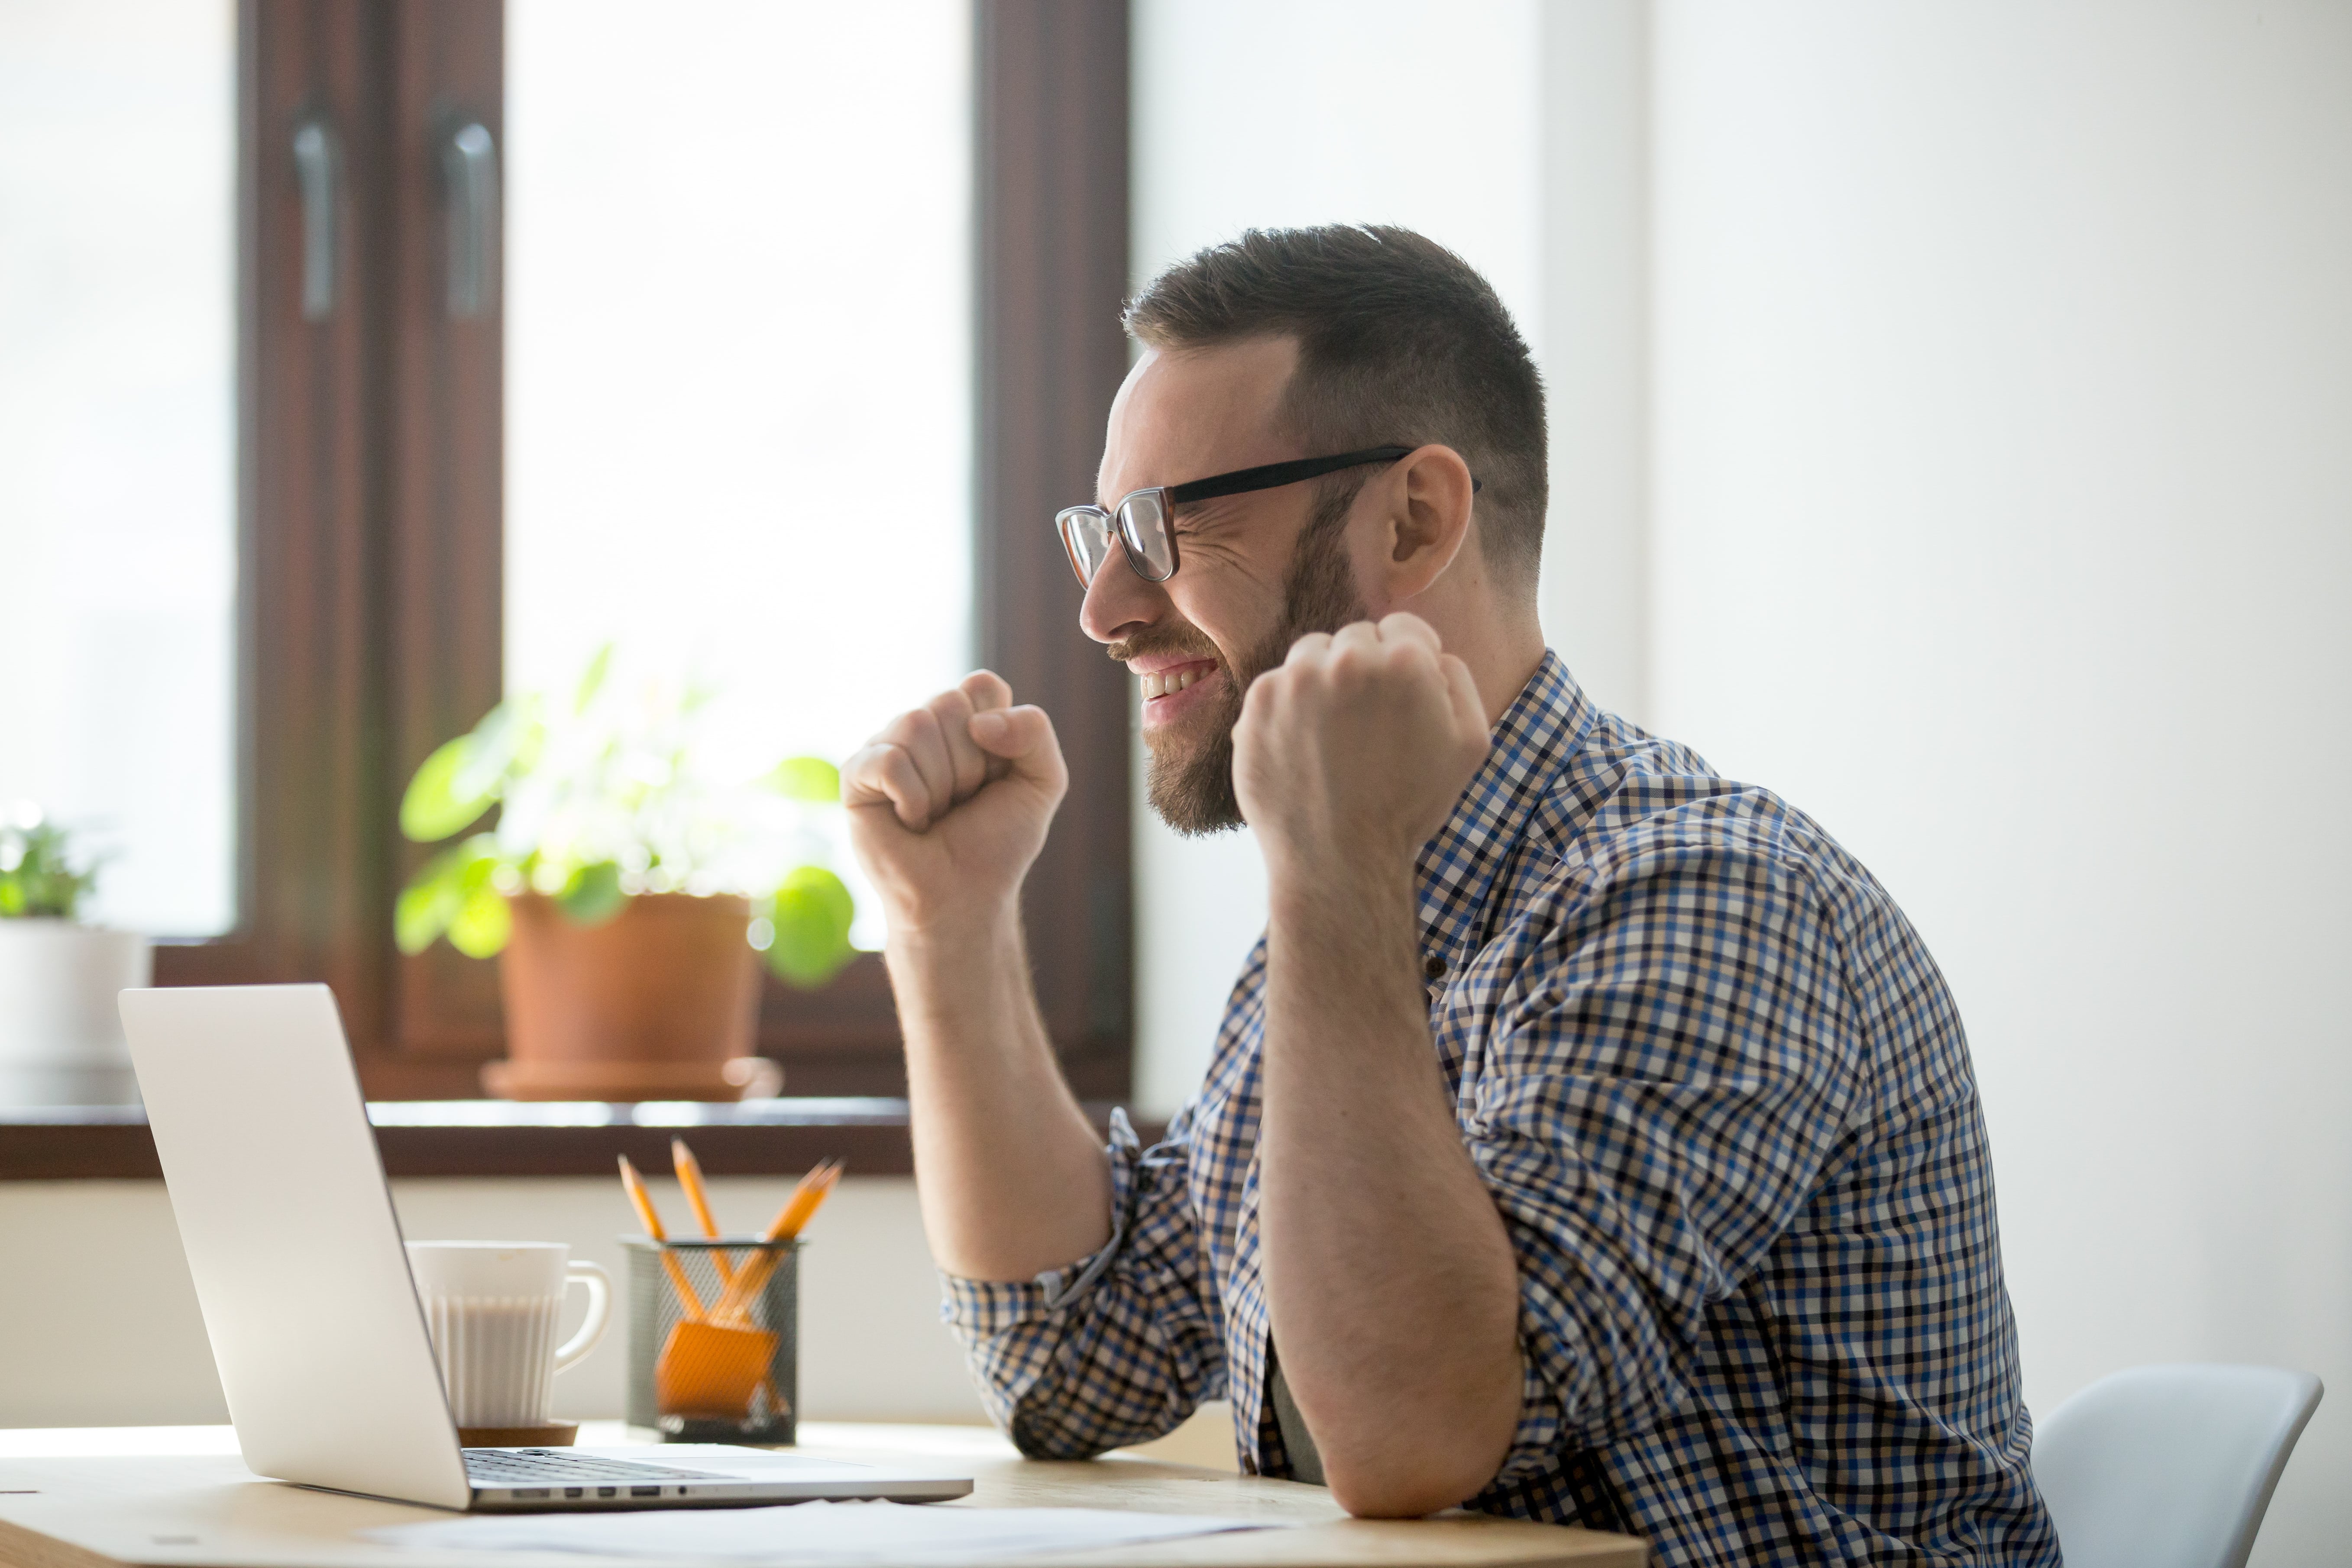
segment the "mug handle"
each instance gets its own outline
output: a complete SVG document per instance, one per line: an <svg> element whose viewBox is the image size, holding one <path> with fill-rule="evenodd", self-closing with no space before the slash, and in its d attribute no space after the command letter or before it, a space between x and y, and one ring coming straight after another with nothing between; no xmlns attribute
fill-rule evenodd
<svg viewBox="0 0 2352 1568"><path fill-rule="evenodd" d="M608 1326L611 1302L611 1278L602 1267L591 1261L575 1259L567 1263L566 1287L575 1284L584 1286L590 1294L587 1317L577 1332L556 1350L553 1371L561 1373L580 1361L596 1347Z"/></svg>

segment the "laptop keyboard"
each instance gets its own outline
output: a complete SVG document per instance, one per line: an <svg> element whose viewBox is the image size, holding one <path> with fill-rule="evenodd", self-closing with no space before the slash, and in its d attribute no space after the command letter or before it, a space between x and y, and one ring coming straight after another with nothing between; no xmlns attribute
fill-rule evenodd
<svg viewBox="0 0 2352 1568"><path fill-rule="evenodd" d="M730 1479L720 1474L608 1458L556 1449L463 1449L468 1479L475 1483L502 1486L521 1485L618 1483Z"/></svg>

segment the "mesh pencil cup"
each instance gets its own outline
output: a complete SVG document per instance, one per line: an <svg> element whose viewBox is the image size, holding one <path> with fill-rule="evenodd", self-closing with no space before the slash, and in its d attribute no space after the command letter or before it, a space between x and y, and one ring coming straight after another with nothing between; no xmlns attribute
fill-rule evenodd
<svg viewBox="0 0 2352 1568"><path fill-rule="evenodd" d="M623 1237L628 1258L629 1370L625 1415L629 1425L658 1430L665 1441L788 1444L794 1442L797 1394L797 1241L767 1245L751 1238L709 1240L677 1238L660 1244L641 1237ZM681 1277L704 1311L698 1318L682 1300L677 1287ZM740 1302L740 1311L720 1315L729 1302Z"/></svg>

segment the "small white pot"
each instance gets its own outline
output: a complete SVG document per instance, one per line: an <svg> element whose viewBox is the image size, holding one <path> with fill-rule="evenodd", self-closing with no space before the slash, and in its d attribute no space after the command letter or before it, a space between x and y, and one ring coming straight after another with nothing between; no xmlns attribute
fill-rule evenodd
<svg viewBox="0 0 2352 1568"><path fill-rule="evenodd" d="M136 1104L136 1084L116 1005L119 990L150 984L152 945L145 936L81 926L61 919L0 919L0 1105Z"/></svg>

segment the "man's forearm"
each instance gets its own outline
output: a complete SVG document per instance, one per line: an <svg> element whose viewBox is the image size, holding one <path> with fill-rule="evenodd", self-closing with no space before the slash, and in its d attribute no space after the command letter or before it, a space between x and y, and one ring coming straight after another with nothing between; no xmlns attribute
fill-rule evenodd
<svg viewBox="0 0 2352 1568"><path fill-rule="evenodd" d="M887 955L904 1032L919 1195L935 1262L950 1273L978 1279L1022 1280L1097 1250L1109 1238L1109 1173L1102 1146L1060 1073L1035 1004L1017 914L1008 909L991 917L893 939Z"/></svg>
<svg viewBox="0 0 2352 1568"><path fill-rule="evenodd" d="M1261 1146L1262 1236L1273 1330L1286 1380L1315 1436L1332 1490L1354 1512L1419 1513L1461 1502L1480 1489L1502 1462L1516 1422L1519 1389L1517 1264L1498 1213L1464 1147L1430 1041L1414 927L1411 868L1340 878L1274 875L1268 942L1266 1072Z"/></svg>

